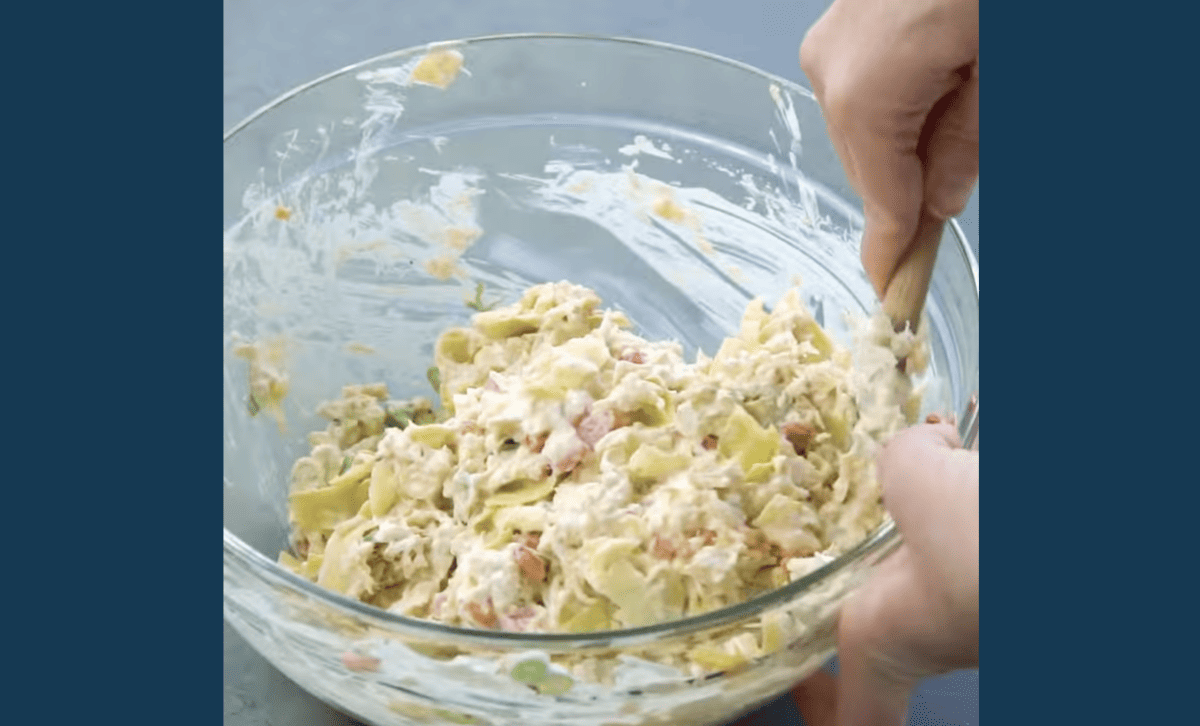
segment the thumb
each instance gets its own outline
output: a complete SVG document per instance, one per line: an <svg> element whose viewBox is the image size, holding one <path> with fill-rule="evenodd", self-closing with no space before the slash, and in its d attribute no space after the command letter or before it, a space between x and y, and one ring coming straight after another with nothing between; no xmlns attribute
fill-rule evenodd
<svg viewBox="0 0 1200 726"><path fill-rule="evenodd" d="M888 441L877 457L877 468L885 506L903 535L906 547L925 573L936 573L961 605L968 608L977 603L979 532L979 453L962 449L954 427L947 424L924 424L903 430ZM960 613L965 618L972 613Z"/></svg>
<svg viewBox="0 0 1200 726"><path fill-rule="evenodd" d="M963 71L966 81L936 105L927 122L928 138L925 153L924 206L935 216L944 219L957 215L964 209L978 177L979 163L979 93L978 62Z"/></svg>

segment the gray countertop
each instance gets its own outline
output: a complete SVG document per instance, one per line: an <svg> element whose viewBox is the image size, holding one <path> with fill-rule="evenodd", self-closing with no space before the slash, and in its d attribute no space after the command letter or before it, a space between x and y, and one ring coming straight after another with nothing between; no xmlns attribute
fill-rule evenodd
<svg viewBox="0 0 1200 726"><path fill-rule="evenodd" d="M448 0L421 3L380 0L224 0L224 130L289 89L331 71L385 52L433 41L512 32L558 32L646 38L693 47L748 63L761 69L806 83L798 67L797 48L806 30L828 4L820 0L758 0L749 3L720 0ZM308 695L257 654L226 623L224 637L224 721L227 726L321 726L359 724ZM913 699L910 726L978 725L978 671L965 671L925 681ZM793 707L783 701L764 710L756 719L756 726L799 723ZM978 190L958 220L978 255Z"/></svg>

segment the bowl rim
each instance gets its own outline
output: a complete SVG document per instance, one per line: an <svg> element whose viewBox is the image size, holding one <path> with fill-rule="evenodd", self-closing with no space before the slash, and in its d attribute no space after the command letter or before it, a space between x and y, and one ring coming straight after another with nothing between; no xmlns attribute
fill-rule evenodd
<svg viewBox="0 0 1200 726"><path fill-rule="evenodd" d="M275 580L275 584L301 591L323 605L346 611L391 630L419 637L440 636L461 644L510 649L527 648L555 651L621 647L727 626L761 614L804 593L854 563L876 553L883 557L901 544L900 532L890 516L864 539L825 565L791 583L740 603L709 612L647 626L581 633L524 633L466 628L393 613L322 587L282 567L223 527L223 556L239 561L258 576ZM432 51L486 43L546 39L636 45L695 57L732 66L816 102L814 92L799 83L724 56L678 44L628 37L564 33L512 33L477 36L422 44L380 54L333 71L290 89L251 113L224 133L223 145L256 120L287 101L323 83L386 60L401 58ZM952 218L947 222L969 271L976 304L979 296L978 261L960 225ZM977 393L972 403L960 417L958 429L965 446L971 446L977 435L979 406Z"/></svg>

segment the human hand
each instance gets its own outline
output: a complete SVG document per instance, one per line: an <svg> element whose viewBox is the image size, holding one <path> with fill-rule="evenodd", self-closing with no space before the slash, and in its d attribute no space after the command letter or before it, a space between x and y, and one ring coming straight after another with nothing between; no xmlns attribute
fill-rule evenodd
<svg viewBox="0 0 1200 726"><path fill-rule="evenodd" d="M806 35L800 50L800 62L824 111L828 130L850 180L863 199L865 219L862 258L867 273L881 300L897 267L914 239L922 211L942 220L962 212L978 177L978 0L836 0Z"/></svg>
<svg viewBox="0 0 1200 726"><path fill-rule="evenodd" d="M921 678L978 665L978 452L962 449L953 425L939 424L914 426L895 436L881 451L877 463L885 504L903 536L902 545L877 568L843 608L838 629L840 671L836 679L822 672L793 689L793 697L807 726L898 726L906 721L910 691Z"/></svg>

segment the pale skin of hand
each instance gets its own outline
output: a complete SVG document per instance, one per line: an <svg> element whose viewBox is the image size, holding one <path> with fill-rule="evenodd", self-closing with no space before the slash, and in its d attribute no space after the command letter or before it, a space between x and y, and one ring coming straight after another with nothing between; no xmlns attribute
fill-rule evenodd
<svg viewBox="0 0 1200 726"><path fill-rule="evenodd" d="M823 672L798 686L792 693L807 726L895 726L906 721L910 691L921 678L978 664L978 451L962 449L954 427L946 424L912 426L891 439L879 455L877 464L886 505L903 537L903 544L874 571L866 584L849 601L840 616L838 638L840 669L837 679Z"/></svg>
<svg viewBox="0 0 1200 726"><path fill-rule="evenodd" d="M825 115L829 132L850 180L863 198L865 219L862 256L867 274L881 299L913 239L922 212L944 219L962 212L978 177L978 0L837 0L807 34L799 57ZM842 610L838 635L840 673L836 679L820 672L792 692L807 726L899 726L906 721L910 691L921 678L978 664L978 450L964 451L951 425L920 425L901 432L883 448L877 463L885 504L901 532L904 544L878 568Z"/></svg>
<svg viewBox="0 0 1200 726"><path fill-rule="evenodd" d="M978 63L978 0L836 0L806 35L800 50L800 65L811 83L825 115L828 131L852 184L863 198L865 223L861 256L868 276L881 299L896 268L914 238L922 209L941 220L962 213L978 177L979 102Z"/></svg>

